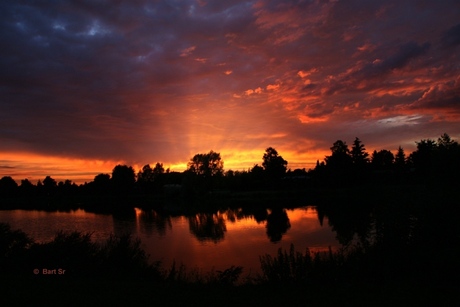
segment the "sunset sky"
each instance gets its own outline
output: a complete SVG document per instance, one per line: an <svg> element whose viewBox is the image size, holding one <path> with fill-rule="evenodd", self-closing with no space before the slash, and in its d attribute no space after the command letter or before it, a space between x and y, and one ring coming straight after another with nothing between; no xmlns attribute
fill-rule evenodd
<svg viewBox="0 0 460 307"><path fill-rule="evenodd" d="M311 168L318 159L322 161L335 140L342 139L350 145L356 136L363 141L368 152L378 149L396 150L400 144L408 153L415 149L415 141L427 138L437 139L444 131L457 141L460 137L460 1L389 0L385 1L301 1L141 0L21 1L0 2L0 176L11 176L18 181L27 177L34 183L48 174L57 179L70 179L76 182L91 181L97 173L109 173L117 163L132 165L137 172L144 164L160 162L176 171L183 171L193 155L213 150L221 153L225 169L242 170L261 162L266 147L274 147L289 163L288 168Z"/></svg>

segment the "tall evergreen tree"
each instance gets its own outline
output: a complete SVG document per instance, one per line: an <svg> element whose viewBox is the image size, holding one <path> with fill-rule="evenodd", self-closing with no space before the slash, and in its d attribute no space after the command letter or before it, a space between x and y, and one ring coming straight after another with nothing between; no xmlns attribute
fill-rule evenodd
<svg viewBox="0 0 460 307"><path fill-rule="evenodd" d="M404 170L406 166L406 156L404 150L401 146L399 146L395 158L394 163L396 170Z"/></svg>
<svg viewBox="0 0 460 307"><path fill-rule="evenodd" d="M353 143L353 145L351 151L351 155L353 164L360 166L366 165L369 161L369 155L366 151L364 144L360 141L358 137L356 137Z"/></svg>

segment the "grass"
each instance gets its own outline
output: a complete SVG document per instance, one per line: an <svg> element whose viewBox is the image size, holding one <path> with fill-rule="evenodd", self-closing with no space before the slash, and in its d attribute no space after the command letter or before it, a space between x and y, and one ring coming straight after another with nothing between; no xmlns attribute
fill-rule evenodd
<svg viewBox="0 0 460 307"><path fill-rule="evenodd" d="M328 253L317 252L312 254L307 247L304 254L295 250L294 245L291 244L289 251L279 249L277 255L273 256L268 254L259 257L261 265L262 275L257 278L263 283L285 284L301 284L310 285L319 282L336 282L340 267L342 266L345 259L343 250L333 252L330 248Z"/></svg>

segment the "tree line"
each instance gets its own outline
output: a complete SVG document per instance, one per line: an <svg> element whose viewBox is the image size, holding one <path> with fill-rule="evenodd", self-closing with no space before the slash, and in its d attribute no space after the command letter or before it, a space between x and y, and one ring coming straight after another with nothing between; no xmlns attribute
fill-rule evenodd
<svg viewBox="0 0 460 307"><path fill-rule="evenodd" d="M378 151L374 150L370 156L362 142L357 136L350 149L345 141L337 140L330 149L332 153L322 162L317 161L316 167L310 172L317 182L334 186L351 184L364 181L378 182L394 180L395 183L404 183L404 181L419 182L426 182L432 180L444 182L453 182L458 181L458 174L460 170L460 147L457 141L451 139L449 135L445 133L436 140L426 139L416 142L416 150L407 155L400 145L395 154L389 150L383 149Z"/></svg>
<svg viewBox="0 0 460 307"><path fill-rule="evenodd" d="M393 180L400 184L402 179L421 180L432 178L443 181L458 181L460 172L460 147L457 141L451 139L449 135L445 133L436 140L424 139L416 143L417 149L407 156L403 148L399 147L395 154L386 149L376 150L369 154L361 140L356 136L350 149L345 141L338 140L332 144L330 155L326 156L322 162L318 160L315 167L307 171L303 169L288 170L288 162L272 147L267 148L262 157L262 163L243 171L224 170L224 162L219 152L212 152L195 154L190 160L184 172L173 172L166 168L159 161L153 167L149 163L136 173L133 167L128 165L115 165L111 174L103 173L96 175L93 181L78 185L68 180L58 182L50 176L46 176L43 181L39 180L36 185L24 178L19 185L11 176L5 176L0 179L0 198L9 198L20 195L41 196L75 195L80 193L93 194L109 193L114 195L147 194L160 194L170 187L175 187L187 196L223 189L228 190L248 190L301 188L318 185L343 186L360 182Z"/></svg>

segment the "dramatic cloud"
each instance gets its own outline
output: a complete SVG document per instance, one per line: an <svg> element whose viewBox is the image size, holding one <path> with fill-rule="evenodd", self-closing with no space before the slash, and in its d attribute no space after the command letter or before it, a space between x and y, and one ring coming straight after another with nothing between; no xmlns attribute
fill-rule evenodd
<svg viewBox="0 0 460 307"><path fill-rule="evenodd" d="M97 172L110 172L115 163L126 163L139 168L148 163L162 162L174 170L183 170L188 159L198 152L219 151L224 158L225 168L242 169L260 162L265 148L273 146L289 161L289 167L312 167L317 159L322 160L335 140L342 139L350 142L357 136L363 140L368 150L385 148L393 151L400 145L411 151L415 141L448 133L455 139L460 139L460 59L460 25L458 21L459 1L345 1L168 1L63 1L3 1L0 7L0 175L14 175L17 180L30 176L35 179L50 175L91 180Z"/></svg>

